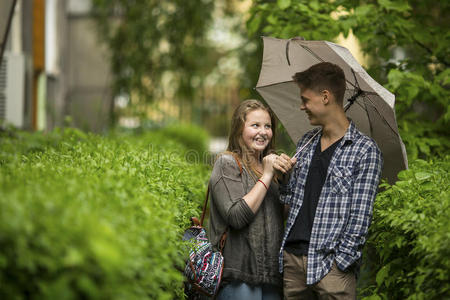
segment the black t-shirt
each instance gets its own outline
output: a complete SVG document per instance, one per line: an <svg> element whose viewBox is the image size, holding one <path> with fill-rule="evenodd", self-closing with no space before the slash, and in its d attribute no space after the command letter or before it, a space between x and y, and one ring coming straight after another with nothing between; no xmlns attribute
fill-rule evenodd
<svg viewBox="0 0 450 300"><path fill-rule="evenodd" d="M285 250L296 255L307 255L312 228L316 210L320 195L327 176L327 170L334 152L336 148L342 139L342 137L322 152L320 138L316 147L309 169L305 185L304 198L303 202L294 224L286 240Z"/></svg>

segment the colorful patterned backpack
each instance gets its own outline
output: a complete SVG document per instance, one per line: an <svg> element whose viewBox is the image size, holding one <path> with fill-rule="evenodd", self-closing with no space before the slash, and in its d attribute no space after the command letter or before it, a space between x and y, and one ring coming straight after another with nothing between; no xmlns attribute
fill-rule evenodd
<svg viewBox="0 0 450 300"><path fill-rule="evenodd" d="M219 251L215 252L212 250L212 246L208 239L206 231L203 225L205 215L210 191L209 185L208 187L200 221L194 217L191 218L192 226L186 230L183 237L183 241L190 241L189 257L185 266L184 275L187 280L185 284L185 292L188 299L207 299L207 297L212 297L216 295L220 286L223 271L224 259L222 255L222 251L225 245L227 230L222 235L219 246ZM242 167L238 159L234 156L237 163L242 175Z"/></svg>
<svg viewBox="0 0 450 300"><path fill-rule="evenodd" d="M226 235L226 231L222 236L220 244L220 251L214 252L211 244L208 239L206 231L203 227L203 223L209 194L209 186L200 222L196 217L191 218L193 225L184 232L183 241L190 241L190 246L189 255L184 272L185 277L187 280L185 287L185 292L189 299L201 299L200 295L212 297L216 294L221 282L224 260L221 252L225 243Z"/></svg>

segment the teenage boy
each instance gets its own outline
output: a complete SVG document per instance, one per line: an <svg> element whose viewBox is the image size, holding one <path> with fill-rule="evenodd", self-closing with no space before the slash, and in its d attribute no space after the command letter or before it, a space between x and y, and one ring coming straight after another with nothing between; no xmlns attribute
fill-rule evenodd
<svg viewBox="0 0 450 300"><path fill-rule="evenodd" d="M356 275L361 259L361 254L371 220L374 200L377 192L382 165L382 158L380 150L372 139L362 134L346 116L343 107L343 99L346 86L345 75L340 67L331 63L325 62L314 65L305 71L294 74L293 79L300 86L302 103L300 107L307 115L311 124L321 126L305 134L298 144L298 149L304 145L320 130L322 130L296 158L290 158L284 154L278 157L275 168L283 174L285 184L280 185L282 202L290 206L290 209L280 252L280 271L284 271L283 275L285 299L356 299Z"/></svg>

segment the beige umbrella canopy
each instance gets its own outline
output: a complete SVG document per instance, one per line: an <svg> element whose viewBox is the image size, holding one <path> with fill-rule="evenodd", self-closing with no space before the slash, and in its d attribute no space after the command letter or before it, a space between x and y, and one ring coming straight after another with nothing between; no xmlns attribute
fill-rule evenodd
<svg viewBox="0 0 450 300"><path fill-rule="evenodd" d="M394 108L395 96L370 77L346 48L327 41L307 41L300 38L295 38L286 40L267 37L263 37L264 47L262 66L256 89L275 113L286 129L295 144L308 131L313 128L304 114L300 109L300 89L291 77L297 72L303 71L315 64L325 61L339 65L344 71L347 83L347 88L344 99L344 103L348 117L352 119L358 129L375 140L382 152L384 161L382 177L387 179L392 185L397 179L397 173L407 168L407 158L405 148L398 131ZM354 101L352 105L349 101L353 95Z"/></svg>

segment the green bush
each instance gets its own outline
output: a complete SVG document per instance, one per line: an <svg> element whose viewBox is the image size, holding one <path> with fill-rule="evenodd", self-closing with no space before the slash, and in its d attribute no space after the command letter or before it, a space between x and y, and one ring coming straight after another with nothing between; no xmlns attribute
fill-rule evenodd
<svg viewBox="0 0 450 300"><path fill-rule="evenodd" d="M123 136L124 133L136 138L141 139L141 135L148 136L147 142L154 144L155 140L158 144L161 140L164 149L171 152L170 145L165 141L169 140L173 140L184 146L183 154L187 161L197 163L197 162L210 163L211 158L208 156L210 155L208 147L209 143L209 135L206 130L198 126L191 124L174 123L165 124L155 123L147 120L142 126L131 130L123 129L116 129L116 131L111 133L112 136Z"/></svg>
<svg viewBox="0 0 450 300"><path fill-rule="evenodd" d="M391 186L384 184L385 190L378 195L375 203L373 223L370 228L370 233L368 241L368 254L373 272L368 276L373 281L366 283L362 293L369 296L363 299L450 299L450 195L449 191L450 183L450 155L442 159L428 162L421 160L414 161L410 169L399 173L399 180L395 185Z"/></svg>
<svg viewBox="0 0 450 300"><path fill-rule="evenodd" d="M183 265L183 246L180 241L183 229L188 226L190 216L197 215L204 196L209 170L205 165L187 163L184 156L187 148L172 138L168 138L156 132L140 135L102 137L72 129L54 131L49 134L32 134L20 132L0 136L0 299L22 299L26 298L49 299L171 299L182 297L182 275L177 269Z"/></svg>
<svg viewBox="0 0 450 300"><path fill-rule="evenodd" d="M160 134L166 137L175 139L180 142L186 147L188 151L192 153L197 153L201 158L208 151L208 147L209 137L207 132L203 129L197 126L182 124L173 124L175 125L170 125L164 128L160 131Z"/></svg>

